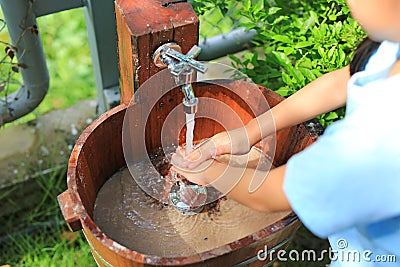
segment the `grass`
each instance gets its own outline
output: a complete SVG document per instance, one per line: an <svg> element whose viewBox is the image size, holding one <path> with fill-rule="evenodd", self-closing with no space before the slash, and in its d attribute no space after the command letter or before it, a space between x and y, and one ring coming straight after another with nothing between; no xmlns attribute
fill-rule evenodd
<svg viewBox="0 0 400 267"><path fill-rule="evenodd" d="M0 202L2 206L0 216L2 223L0 227L0 265L21 266L96 266L91 254L89 245L81 232L70 232L63 218L58 205L57 196L67 189L66 180L67 159L69 152L69 146L65 143L52 146L50 153L47 157L40 156L41 151L35 151L30 155L33 160L19 166L19 175L28 173L31 179L0 190ZM36 159L42 159L39 163Z"/></svg>
<svg viewBox="0 0 400 267"><path fill-rule="evenodd" d="M41 175L35 179L41 198L35 200L31 209L25 209L9 216L4 227L10 229L0 237L0 265L5 264L12 266L41 266L45 267L50 266L96 266L94 261L90 253L90 248L81 232L77 232L73 233L69 231L61 215L56 198L58 194L66 189L65 180L65 167L57 170L49 174ZM14 192L19 188L14 188ZM22 185L14 185L17 187ZM2 201L6 201L3 197Z"/></svg>
<svg viewBox="0 0 400 267"><path fill-rule="evenodd" d="M7 264L13 266L29 267L36 266L40 267L61 266L96 266L90 252L90 248L88 244L81 233L71 233L64 224L56 224L50 228L45 228L32 234L22 234L15 236L10 236L9 241L4 243L0 253L0 258L3 264Z"/></svg>

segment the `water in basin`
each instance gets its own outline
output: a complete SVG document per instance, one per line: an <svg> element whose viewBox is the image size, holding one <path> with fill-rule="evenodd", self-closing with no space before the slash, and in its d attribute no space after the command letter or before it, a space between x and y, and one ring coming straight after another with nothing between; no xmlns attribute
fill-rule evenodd
<svg viewBox="0 0 400 267"><path fill-rule="evenodd" d="M124 168L116 173L106 181L98 193L94 209L94 221L104 234L125 247L143 254L165 257L188 256L207 251L235 241L252 234L285 217L287 212L266 213L255 211L240 204L231 199L223 197L207 205L202 212L193 216L180 215L171 205L164 204L145 193L135 181L128 169ZM136 163L144 173L136 173L133 175L141 175L154 185L155 190L164 190L167 200L170 187L161 177L168 175L169 163L168 157L160 156L152 158L152 163L158 170L161 176L146 177L146 169L152 167L140 162ZM251 162L248 167L269 168L271 164L258 149L252 149L249 157ZM233 156L236 165L246 164L248 156ZM208 188L208 195L219 194L214 190ZM224 156L217 159L223 161L229 160L228 156Z"/></svg>

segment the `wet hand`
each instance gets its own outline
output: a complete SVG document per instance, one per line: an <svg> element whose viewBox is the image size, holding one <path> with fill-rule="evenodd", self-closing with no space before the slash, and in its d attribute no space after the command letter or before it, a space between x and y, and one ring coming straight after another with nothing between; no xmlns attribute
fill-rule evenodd
<svg viewBox="0 0 400 267"><path fill-rule="evenodd" d="M177 165L182 168L193 169L198 167L204 162L208 160L213 159L219 155L228 154L233 154L238 155L248 153L251 147L245 126L228 131L219 133L215 135L203 143L198 146L193 152L186 156L183 157L184 153L180 152L182 157L179 161Z"/></svg>
<svg viewBox="0 0 400 267"><path fill-rule="evenodd" d="M189 181L196 184L201 185L207 185L209 182L207 178L208 172L207 174L207 169L212 165L213 161L212 159L207 160L202 162L201 164L194 168L188 169L190 168L185 167L184 152L181 150L179 150L174 154L172 156L171 162L173 166L171 170L176 172L187 179Z"/></svg>
<svg viewBox="0 0 400 267"><path fill-rule="evenodd" d="M207 192L205 188L197 186L198 185L188 185L184 184L180 186L179 193L179 199L187 206L192 208L196 208L204 205L207 199Z"/></svg>

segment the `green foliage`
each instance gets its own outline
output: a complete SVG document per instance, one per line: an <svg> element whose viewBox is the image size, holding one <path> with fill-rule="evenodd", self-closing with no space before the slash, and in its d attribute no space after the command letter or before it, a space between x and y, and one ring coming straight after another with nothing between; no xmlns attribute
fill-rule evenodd
<svg viewBox="0 0 400 267"><path fill-rule="evenodd" d="M246 53L242 59L231 55L235 67L247 75L256 83L272 89L285 97L289 96L315 79L326 73L345 66L350 62L355 47L365 35L355 20L351 18L349 10L344 0L295 0L291 1L279 0L247 0L242 2L243 6L241 14L249 21L241 24L249 29L257 30L254 43L257 48L252 52ZM344 115L344 108L337 111L320 116L320 121L325 126Z"/></svg>
<svg viewBox="0 0 400 267"><path fill-rule="evenodd" d="M215 0L193 0L189 1L193 7L197 15L203 15L207 12L214 9L217 9L224 14L226 14L232 4L235 4L235 1Z"/></svg>
<svg viewBox="0 0 400 267"><path fill-rule="evenodd" d="M240 22L247 22L247 19L239 13L243 9L243 5L241 1L223 0L191 0L190 2L199 18L200 22L200 38L208 38L220 34L224 34L237 27Z"/></svg>
<svg viewBox="0 0 400 267"><path fill-rule="evenodd" d="M39 18L38 22L40 29L47 62L50 74L50 89L44 103L37 109L41 113L45 113L53 109L65 108L85 99L96 97L96 91L93 74L92 63L88 41L84 16L83 9L76 9L65 12L57 13Z"/></svg>

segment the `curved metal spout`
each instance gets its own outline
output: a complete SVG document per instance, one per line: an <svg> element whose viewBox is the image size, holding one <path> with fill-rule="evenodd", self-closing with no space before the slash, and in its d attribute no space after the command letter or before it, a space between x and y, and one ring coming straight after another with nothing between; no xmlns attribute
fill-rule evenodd
<svg viewBox="0 0 400 267"><path fill-rule="evenodd" d="M196 98L194 94L194 92L193 88L191 84L185 84L183 85L182 85L181 89L184 95L184 101L189 104L191 104L195 102Z"/></svg>
<svg viewBox="0 0 400 267"><path fill-rule="evenodd" d="M161 67L168 67L171 74L175 76L175 81L177 85L181 85L181 90L184 95L183 104L184 112L188 114L193 114L197 112L198 99L195 96L192 85L194 72L196 70L203 73L208 69L203 64L193 59L200 54L201 50L199 46L193 46L186 55L182 54L180 46L175 43L166 43L159 47L153 54L153 60L156 66Z"/></svg>
<svg viewBox="0 0 400 267"><path fill-rule="evenodd" d="M193 69L187 67L180 75L175 77L176 84L181 84L181 90L184 96L183 100L182 100L184 112L188 114L193 114L197 112L198 98L195 97L195 93L192 85L193 79Z"/></svg>
<svg viewBox="0 0 400 267"><path fill-rule="evenodd" d="M39 34L35 31L29 29L36 29L36 18L34 14L31 1L21 0L0 0L1 5L6 23L8 28L12 43L18 49L17 53L18 63L24 63L27 67L24 69L20 68L24 83L20 89L4 98L0 98L0 126L6 123L17 119L27 114L36 108L44 98L49 88L49 76L41 41Z"/></svg>

